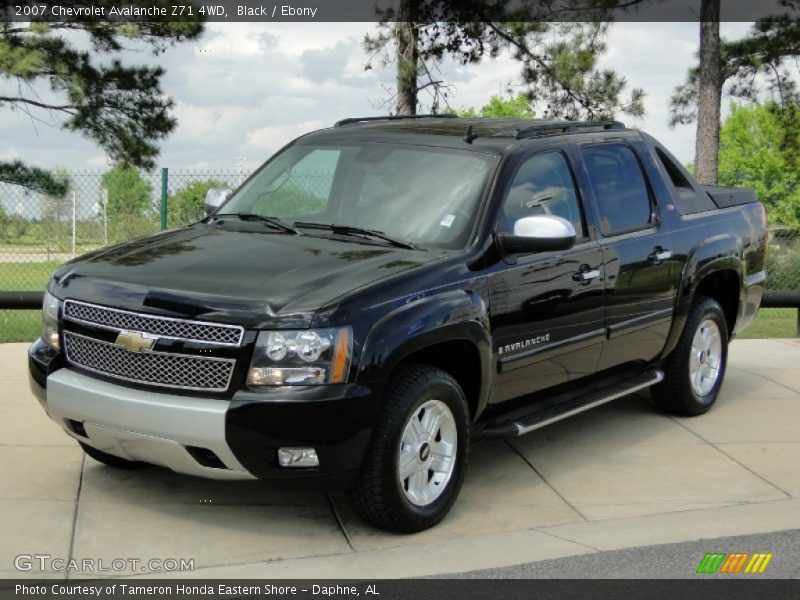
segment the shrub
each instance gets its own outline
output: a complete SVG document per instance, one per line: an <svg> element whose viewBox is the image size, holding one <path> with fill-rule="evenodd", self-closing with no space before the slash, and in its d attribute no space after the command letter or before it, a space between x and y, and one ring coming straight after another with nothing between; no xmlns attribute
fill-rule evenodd
<svg viewBox="0 0 800 600"><path fill-rule="evenodd" d="M170 195L168 199L168 224L170 228L181 227L200 220L205 216L204 207L205 196L209 189L216 188L230 188L229 183L216 179L193 181L175 193Z"/></svg>
<svg viewBox="0 0 800 600"><path fill-rule="evenodd" d="M768 275L766 285L767 289L774 290L800 290L800 237L793 238L778 238L778 243L771 245L768 251L766 268Z"/></svg>

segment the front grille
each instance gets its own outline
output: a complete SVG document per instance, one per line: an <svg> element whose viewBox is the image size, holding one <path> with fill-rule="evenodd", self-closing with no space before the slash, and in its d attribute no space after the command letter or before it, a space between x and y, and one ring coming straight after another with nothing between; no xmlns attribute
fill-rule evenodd
<svg viewBox="0 0 800 600"><path fill-rule="evenodd" d="M219 345L240 346L243 336L242 326L227 325L148 315L69 300L65 300L63 314L65 319L116 331L134 331L147 333L166 338Z"/></svg>
<svg viewBox="0 0 800 600"><path fill-rule="evenodd" d="M234 368L235 359L213 358L151 351L133 352L111 343L64 331L64 344L67 360L74 365L96 373L127 381L151 385L211 392L222 392L228 389Z"/></svg>

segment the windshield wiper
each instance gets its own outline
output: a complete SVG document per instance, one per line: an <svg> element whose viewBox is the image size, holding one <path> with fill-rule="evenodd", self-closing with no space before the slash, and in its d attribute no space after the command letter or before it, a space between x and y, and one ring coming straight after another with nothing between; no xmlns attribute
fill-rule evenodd
<svg viewBox="0 0 800 600"><path fill-rule="evenodd" d="M255 221L263 223L272 227L283 231L287 233L298 234L299 232L294 228L274 217L265 216L254 213L219 213L211 216L211 219L220 218L234 217L244 221Z"/></svg>
<svg viewBox="0 0 800 600"><path fill-rule="evenodd" d="M365 237L371 237L385 241L396 247L419 250L423 249L414 244L390 236L381 231L366 229L353 226L297 221L293 224L297 227L328 230L339 235Z"/></svg>

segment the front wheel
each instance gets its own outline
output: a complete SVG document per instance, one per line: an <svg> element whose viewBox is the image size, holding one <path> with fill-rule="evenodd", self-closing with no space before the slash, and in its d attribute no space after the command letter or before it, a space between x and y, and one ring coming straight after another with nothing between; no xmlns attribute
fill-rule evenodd
<svg viewBox="0 0 800 600"><path fill-rule="evenodd" d="M463 392L457 382L443 370L424 365L402 365L387 386L383 415L375 428L359 478L349 495L351 503L358 514L369 523L386 530L408 533L424 530L438 523L449 511L458 494L463 481L469 442L469 412Z"/></svg>
<svg viewBox="0 0 800 600"><path fill-rule="evenodd" d="M715 299L703 297L697 300L690 311L683 331L676 347L664 362L665 380L652 388L653 399L660 408L679 415L690 416L700 415L708 411L717 399L723 380L727 363L728 347L728 332L725 316L719 303Z"/></svg>

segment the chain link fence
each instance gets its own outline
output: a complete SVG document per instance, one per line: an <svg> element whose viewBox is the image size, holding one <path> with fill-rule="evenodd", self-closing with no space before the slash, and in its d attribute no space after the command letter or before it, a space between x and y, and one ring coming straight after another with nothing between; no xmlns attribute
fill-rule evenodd
<svg viewBox="0 0 800 600"><path fill-rule="evenodd" d="M205 193L212 187L237 188L250 174L242 168L222 170L161 170L149 173L117 167L108 171L76 171L59 173L68 183L68 193L59 197L34 192L22 186L0 182L0 291L42 291L54 268L73 257L110 244L122 242L165 229L183 226L202 218ZM769 253L767 288L773 290L800 290L800 228L772 227ZM284 193L283 198L291 203L300 202L311 205L327 197L333 174L326 171L292 172L284 186L293 193ZM38 333L40 318L38 311L0 310L0 342L32 340ZM281 216L281 207L276 205L274 215Z"/></svg>
<svg viewBox="0 0 800 600"><path fill-rule="evenodd" d="M207 190L214 187L236 188L250 175L242 168L223 170L177 170L163 169L150 173L118 167L107 171L63 171L57 174L68 182L67 194L55 196L35 192L23 186L0 182L0 291L42 291L56 267L75 256L111 244L119 243L170 228L178 227L197 221L204 216L203 201ZM31 340L38 334L40 316L38 311L0 310L0 342ZM303 198L326 198L333 173L318 171L292 172L289 184Z"/></svg>
<svg viewBox="0 0 800 600"><path fill-rule="evenodd" d="M206 189L216 186L235 187L248 175L238 171L188 171L141 173L134 169L117 168L106 172L78 171L66 174L68 185L67 193L62 196L52 196L32 191L22 186L0 182L0 290L29 291L42 290L53 269L73 257L98 248L154 233L162 229L162 196L166 194L167 208L173 202L176 206L173 214L166 213L168 227L177 227L202 217L202 202Z"/></svg>
<svg viewBox="0 0 800 600"><path fill-rule="evenodd" d="M784 227L773 227L771 231L769 248L767 258L767 269L768 273L767 286L768 290L785 290L800 291L800 229Z"/></svg>
<svg viewBox="0 0 800 600"><path fill-rule="evenodd" d="M771 230L766 265L768 275L766 283L767 294L763 300L761 308L756 319L740 336L744 338L784 338L800 336L800 308L797 304L797 295L800 291L800 228L773 226Z"/></svg>

